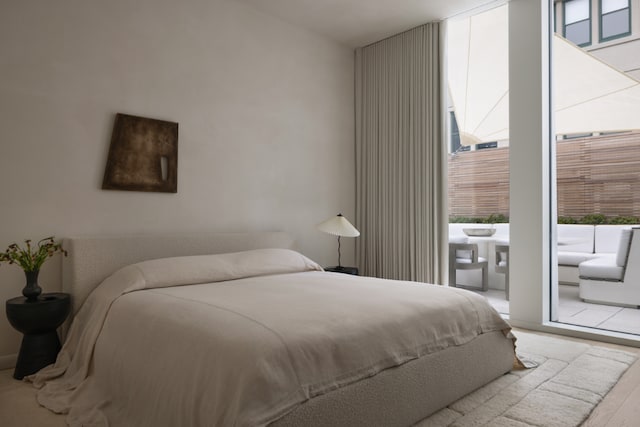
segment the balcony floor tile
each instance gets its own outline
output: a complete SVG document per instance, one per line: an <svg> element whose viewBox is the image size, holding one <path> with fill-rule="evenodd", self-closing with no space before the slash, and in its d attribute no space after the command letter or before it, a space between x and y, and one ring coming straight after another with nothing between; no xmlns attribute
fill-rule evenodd
<svg viewBox="0 0 640 427"><path fill-rule="evenodd" d="M640 309L626 308L601 304L586 303L579 298L579 287L570 285L559 285L559 303L558 308L559 322L575 325L634 334L640 334ZM491 289L486 292L477 292L487 298L493 307L499 312L505 314L509 314L509 302L505 300L504 291Z"/></svg>

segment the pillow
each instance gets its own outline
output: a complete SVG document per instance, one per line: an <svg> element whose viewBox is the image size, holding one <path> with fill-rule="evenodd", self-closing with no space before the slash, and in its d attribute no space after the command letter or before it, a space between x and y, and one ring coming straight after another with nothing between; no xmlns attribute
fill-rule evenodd
<svg viewBox="0 0 640 427"><path fill-rule="evenodd" d="M616 263L619 267L623 267L626 265L629 249L631 244L631 240L633 231L632 229L623 229L620 235L620 237L616 259Z"/></svg>
<svg viewBox="0 0 640 427"><path fill-rule="evenodd" d="M145 261L131 266L137 268L142 274L145 280L145 288L152 288L217 282L266 275L291 273L307 271L323 271L321 266L294 250L273 248L275 249L259 249L240 252L210 255L186 256Z"/></svg>

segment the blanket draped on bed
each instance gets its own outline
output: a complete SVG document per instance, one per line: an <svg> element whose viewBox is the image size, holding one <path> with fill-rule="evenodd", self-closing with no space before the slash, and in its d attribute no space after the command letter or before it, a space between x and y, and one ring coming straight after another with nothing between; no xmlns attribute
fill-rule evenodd
<svg viewBox="0 0 640 427"><path fill-rule="evenodd" d="M468 342L483 333L510 328L483 297L462 290L418 283L367 278L324 272L316 263L295 252L278 248L230 254L173 258L143 262L120 269L96 288L78 313L56 363L29 378L39 389L38 402L56 412L67 413L70 425L218 425L261 426L274 421L308 399L433 352Z"/></svg>

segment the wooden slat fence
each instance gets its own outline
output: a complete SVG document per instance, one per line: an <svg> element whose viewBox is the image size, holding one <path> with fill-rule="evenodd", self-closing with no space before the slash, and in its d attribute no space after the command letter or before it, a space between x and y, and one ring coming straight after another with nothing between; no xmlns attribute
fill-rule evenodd
<svg viewBox="0 0 640 427"><path fill-rule="evenodd" d="M561 140L557 144L557 179L558 215L579 218L589 214L602 214L608 216L640 216L640 132ZM509 215L509 148L505 147L467 152L461 152L449 156L449 212L451 216L484 217L493 214Z"/></svg>

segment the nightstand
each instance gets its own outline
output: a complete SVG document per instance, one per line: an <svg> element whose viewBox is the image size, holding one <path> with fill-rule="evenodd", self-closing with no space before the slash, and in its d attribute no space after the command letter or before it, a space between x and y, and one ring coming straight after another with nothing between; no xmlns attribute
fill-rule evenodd
<svg viewBox="0 0 640 427"><path fill-rule="evenodd" d="M25 376L33 374L48 365L54 363L61 346L56 330L66 319L70 310L70 295L65 293L46 293L40 295L36 301L27 301L27 297L16 297L6 301L6 314L11 325L17 330L24 334L13 376L16 379L21 379Z"/></svg>
<svg viewBox="0 0 640 427"><path fill-rule="evenodd" d="M330 272L336 272L353 275L359 275L358 267L333 266L335 267L325 267L324 270Z"/></svg>

